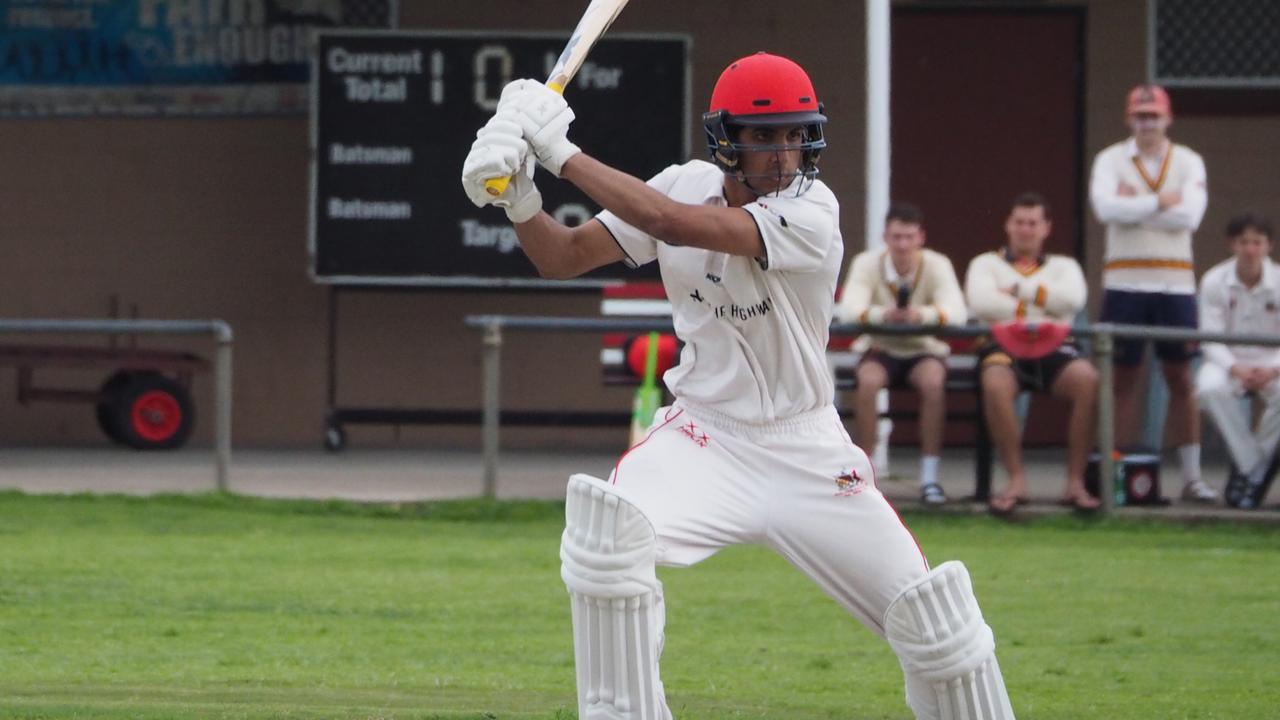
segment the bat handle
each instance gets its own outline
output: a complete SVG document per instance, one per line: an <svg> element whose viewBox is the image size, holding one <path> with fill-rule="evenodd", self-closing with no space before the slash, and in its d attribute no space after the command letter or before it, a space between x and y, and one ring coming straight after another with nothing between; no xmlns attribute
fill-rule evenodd
<svg viewBox="0 0 1280 720"><path fill-rule="evenodd" d="M506 190L512 178L509 176L505 177L492 178L485 181L485 188L487 193L495 197L502 195Z"/></svg>
<svg viewBox="0 0 1280 720"><path fill-rule="evenodd" d="M493 197L501 196L506 190L513 176L490 178L485 183L486 192ZM557 76L547 81L547 86L557 93L562 95L564 91L564 85L568 83L568 78L561 76Z"/></svg>

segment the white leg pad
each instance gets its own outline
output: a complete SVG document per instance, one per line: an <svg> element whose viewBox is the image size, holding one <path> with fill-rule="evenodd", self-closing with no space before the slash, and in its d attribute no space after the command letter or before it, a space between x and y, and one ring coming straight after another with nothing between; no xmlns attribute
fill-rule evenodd
<svg viewBox="0 0 1280 720"><path fill-rule="evenodd" d="M985 622L973 593L969 575L962 562L952 561L940 565L919 581L905 590L890 604L885 617L885 632L888 641L898 655L906 676L907 701L917 718L932 720L1013 720L1014 716L994 651L994 635Z"/></svg>
<svg viewBox="0 0 1280 720"><path fill-rule="evenodd" d="M657 669L665 621L661 587L655 572L656 535L651 523L616 487L587 475L574 475L569 479L566 506L566 525L561 544L562 575L571 599L577 678L579 717L583 720L671 720Z"/></svg>

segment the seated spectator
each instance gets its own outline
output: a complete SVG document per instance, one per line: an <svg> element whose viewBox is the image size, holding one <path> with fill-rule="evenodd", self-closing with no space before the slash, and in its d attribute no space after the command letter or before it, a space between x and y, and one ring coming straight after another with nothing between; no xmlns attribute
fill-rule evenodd
<svg viewBox="0 0 1280 720"><path fill-rule="evenodd" d="M1069 337L1059 348L1039 359L1020 359L991 340L979 348L979 377L984 411L996 450L1009 478L1005 490L990 500L991 511L1006 515L1028 499L1021 447L1021 426L1014 403L1020 391L1047 392L1070 403L1071 409L1067 429L1067 477L1062 502L1078 509L1092 510L1101 503L1085 489L1084 474L1094 436L1098 379L1096 369L1081 354ZM977 256L966 269L965 296L974 317L993 324L1021 319L1070 323L1086 302L1087 289L1081 267L1073 257L1045 254L1043 247L1052 227L1049 205L1041 195L1026 192L1016 198L1005 224L1007 243L1002 249Z"/></svg>
<svg viewBox="0 0 1280 720"><path fill-rule="evenodd" d="M839 321L877 325L882 324L927 326L964 323L967 317L963 297L952 263L946 256L924 248L926 236L921 211L911 204L896 204L887 211L883 249L867 250L857 256L851 265L835 315ZM927 504L943 504L947 498L937 479L945 415L945 393L947 344L932 335L892 336L869 335L859 339L853 349L864 353L856 370L855 427L859 443L869 455L875 456L877 417L876 396L882 389L912 387L920 394L921 500Z"/></svg>
<svg viewBox="0 0 1280 720"><path fill-rule="evenodd" d="M1228 448L1232 459L1251 487L1261 487L1280 433L1280 348L1204 343L1202 347L1203 362L1196 378L1197 398L1216 425ZM1234 255L1205 272L1200 285L1200 308L1201 329L1207 332L1280 335L1280 267L1270 259L1273 237L1271 224L1260 215L1246 212L1231 219L1225 231ZM1248 394L1257 395L1266 405L1256 431L1251 429L1249 419L1242 410L1240 399Z"/></svg>

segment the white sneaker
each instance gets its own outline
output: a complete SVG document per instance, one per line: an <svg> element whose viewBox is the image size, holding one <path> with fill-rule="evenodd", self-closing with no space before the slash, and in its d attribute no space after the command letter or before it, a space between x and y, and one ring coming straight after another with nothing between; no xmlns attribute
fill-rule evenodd
<svg viewBox="0 0 1280 720"><path fill-rule="evenodd" d="M926 505L937 506L945 504L948 500L946 495L941 486L937 482L925 483L921 485L921 502Z"/></svg>
<svg viewBox="0 0 1280 720"><path fill-rule="evenodd" d="M1195 479L1184 484L1181 495L1182 500L1186 501L1202 503L1212 503L1217 502L1219 498L1219 492L1210 486L1201 479Z"/></svg>

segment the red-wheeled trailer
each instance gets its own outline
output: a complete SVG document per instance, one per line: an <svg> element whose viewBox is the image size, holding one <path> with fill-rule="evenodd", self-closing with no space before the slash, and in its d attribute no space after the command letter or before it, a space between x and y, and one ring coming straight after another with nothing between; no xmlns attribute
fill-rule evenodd
<svg viewBox="0 0 1280 720"><path fill-rule="evenodd" d="M206 359L193 353L147 349L50 345L2 344L0 348L0 367L14 367L17 371L17 400L24 406L36 401L81 402L95 404L98 427L114 442L140 450L178 448L187 441L194 427L195 407L189 390L195 374L209 371L210 365ZM102 370L108 374L97 390L39 386L35 383L35 370L48 368Z"/></svg>

